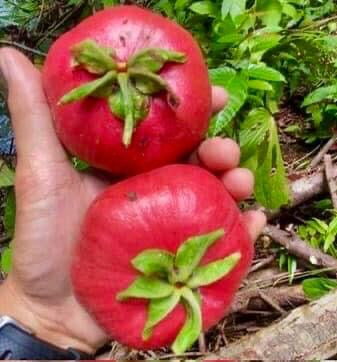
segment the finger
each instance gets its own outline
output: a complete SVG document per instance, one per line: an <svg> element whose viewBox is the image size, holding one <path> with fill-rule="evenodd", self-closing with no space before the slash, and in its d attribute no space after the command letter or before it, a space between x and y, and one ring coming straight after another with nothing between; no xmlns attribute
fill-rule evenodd
<svg viewBox="0 0 337 362"><path fill-rule="evenodd" d="M223 139L219 137L209 139L203 142L199 148L198 153L201 163L206 167L212 171L216 172L229 170L235 168L239 165L240 159L240 148L233 140L229 139Z"/></svg>
<svg viewBox="0 0 337 362"><path fill-rule="evenodd" d="M263 212L259 211L249 211L243 214L243 221L245 224L252 241L256 241L266 225L267 220L265 215Z"/></svg>
<svg viewBox="0 0 337 362"><path fill-rule="evenodd" d="M58 160L66 157L65 153L55 133L49 108L42 88L41 77L40 73L22 53L10 48L0 49L0 70L7 84L8 92L8 103L15 135L18 157L33 157L37 155L53 160Z"/></svg>
<svg viewBox="0 0 337 362"><path fill-rule="evenodd" d="M217 113L223 109L226 105L228 102L228 93L221 87L216 86L212 87L212 99L213 105L212 103L213 113Z"/></svg>
<svg viewBox="0 0 337 362"><path fill-rule="evenodd" d="M221 178L227 190L228 190L235 200L242 201L248 198L253 194L255 181L252 172L247 169L240 168L236 168L225 173Z"/></svg>

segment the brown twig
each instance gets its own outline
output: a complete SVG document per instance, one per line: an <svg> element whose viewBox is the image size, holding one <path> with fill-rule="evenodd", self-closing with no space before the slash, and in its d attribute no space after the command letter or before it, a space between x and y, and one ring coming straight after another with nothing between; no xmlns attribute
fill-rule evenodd
<svg viewBox="0 0 337 362"><path fill-rule="evenodd" d="M263 234L269 237L279 244L285 247L289 252L291 254L307 261L316 266L330 268L333 270L334 275L336 275L337 267L337 260L331 256L326 254L319 249L313 248L307 243L301 239L294 233L292 233L281 230L274 226L269 225L263 230Z"/></svg>
<svg viewBox="0 0 337 362"><path fill-rule="evenodd" d="M275 301L273 297L267 295L264 291L260 290L258 290L259 295L264 302L265 302L269 305L274 309L279 312L281 316L284 316L286 313L286 311L281 307L277 301Z"/></svg>
<svg viewBox="0 0 337 362"><path fill-rule="evenodd" d="M310 167L313 169L318 166L325 156L336 142L337 140L337 135L333 136L313 159L311 163L310 162Z"/></svg>
<svg viewBox="0 0 337 362"><path fill-rule="evenodd" d="M332 201L334 207L337 211L337 176L333 171L333 164L331 155L326 154L324 157L325 172L330 193Z"/></svg>
<svg viewBox="0 0 337 362"><path fill-rule="evenodd" d="M273 254L262 260L257 263L251 267L250 272L250 273L255 272L261 269L262 269L270 264L275 260L276 256L276 255Z"/></svg>
<svg viewBox="0 0 337 362"><path fill-rule="evenodd" d="M199 350L201 353L205 354L207 351L205 337L204 333L201 333L198 340Z"/></svg>
<svg viewBox="0 0 337 362"><path fill-rule="evenodd" d="M38 55L44 57L46 56L46 53L40 51L36 49L31 48L23 44L12 41L1 39L0 40L0 44L5 45L12 46L29 52L33 54Z"/></svg>

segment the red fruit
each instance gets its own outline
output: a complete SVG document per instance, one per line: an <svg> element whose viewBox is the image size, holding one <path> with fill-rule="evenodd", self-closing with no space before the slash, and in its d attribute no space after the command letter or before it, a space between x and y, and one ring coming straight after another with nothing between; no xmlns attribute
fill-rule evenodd
<svg viewBox="0 0 337 362"><path fill-rule="evenodd" d="M198 45L189 33L177 24L159 15L135 6L119 6L104 10L87 19L57 40L50 50L43 71L43 81L45 90L53 115L57 132L62 142L70 152L94 166L117 174L126 175L135 174L175 162L191 152L199 143L205 134L211 114L211 89L208 76L208 72ZM86 87L78 91L77 87L87 86L89 83L91 88Z"/></svg>
<svg viewBox="0 0 337 362"><path fill-rule="evenodd" d="M152 349L170 345L176 338L187 318L183 304L172 306L173 310L154 327L152 336L146 341L142 336L148 316L149 301L145 298L134 298L122 293L144 274L144 268L150 268L142 252L157 249L150 258L152 262L151 282L155 278L177 287L180 291L187 285L190 291L199 292L202 315L202 329L207 330L218 322L228 309L238 288L251 263L253 255L253 245L242 222L241 214L234 201L217 178L199 167L183 165L172 165L137 176L112 186L93 203L86 217L82 230L82 236L76 251L72 269L72 278L75 291L79 300L89 311L112 338L130 347L140 349ZM191 237L210 233L213 240L197 264L203 266L220 261L222 266L228 267L216 281L208 281L207 285L199 288L200 280L196 282L200 268L195 268L191 277L184 273L194 262L192 257L182 263L182 244ZM167 252L181 257L175 257L174 268L168 268L172 272L169 277L154 267L153 256L157 262L167 266ZM191 335L184 341L180 340L173 345L174 351L178 353L187 349L198 338L199 330L196 335ZM151 298L163 296L167 291L154 285ZM198 247L194 251L201 252L203 245L199 239L193 239ZM147 284L151 290L152 285Z"/></svg>

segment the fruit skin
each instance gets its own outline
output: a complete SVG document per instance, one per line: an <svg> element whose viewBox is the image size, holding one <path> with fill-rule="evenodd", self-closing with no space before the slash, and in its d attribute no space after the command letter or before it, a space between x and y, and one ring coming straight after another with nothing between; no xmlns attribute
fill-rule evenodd
<svg viewBox="0 0 337 362"><path fill-rule="evenodd" d="M118 6L103 10L88 18L57 40L49 51L43 71L43 84L53 116L57 133L65 147L73 154L86 161L93 166L110 172L117 175L132 175L153 169L179 160L192 151L200 142L206 133L211 113L211 88L208 76L208 72L199 47L190 34L174 22L150 11L134 6ZM135 130L132 144L127 149L122 143L122 137L124 122L113 116L105 99L90 98L67 105L57 105L61 97L72 89L97 78L84 70L72 67L70 48L88 38L95 40L101 45L115 49L118 60L124 61L143 48L157 47L185 53L189 60L184 64L167 64L160 73L180 99L180 104L175 111L168 105L165 93L153 96L150 114Z"/></svg>
<svg viewBox="0 0 337 362"><path fill-rule="evenodd" d="M201 288L203 323L204 331L217 323L226 313L242 279L247 273L253 257L253 245L243 224L240 212L232 198L217 178L199 167L183 165L171 165L129 179L112 186L93 203L87 215L82 228L81 238L75 253L72 269L72 279L75 292L79 300L113 339L132 348L141 349L152 349L170 345L184 324L185 316L184 308L180 305L154 329L153 336L145 343L141 337L147 317L147 301L132 299L122 303L116 301L116 294L129 286L139 275L131 265L131 260L145 249L162 249L176 253L178 248L188 237L203 234L223 227L226 233L224 237L211 247L202 260L203 265L222 258L238 251L242 254L240 262L228 276L210 286Z"/></svg>

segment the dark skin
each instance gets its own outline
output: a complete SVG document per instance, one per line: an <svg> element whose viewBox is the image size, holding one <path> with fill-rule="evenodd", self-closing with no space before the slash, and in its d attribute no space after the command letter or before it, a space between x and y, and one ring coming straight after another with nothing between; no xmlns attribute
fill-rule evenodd
<svg viewBox="0 0 337 362"><path fill-rule="evenodd" d="M93 354L97 349L108 341L108 337L81 305L77 301L73 293L69 275L70 264L74 246L78 237L81 221L90 204L109 184L92 175L77 173L68 161L66 154L55 133L51 116L41 84L40 72L20 53L10 48L1 48L0 53L0 69L8 91L8 103L16 139L18 159L15 185L17 201L17 218L15 236L13 242L13 268L7 279L0 288L0 315L9 315L23 324L41 338L63 348L72 347ZM240 157L240 150L236 143L228 139L215 138L205 141L191 158L191 162L199 164L221 175L224 185L238 202L246 198L253 192L254 180L252 174L247 170L238 168ZM265 223L265 216L259 212L244 213L245 223L253 241L257 238ZM219 111L225 104L227 97L222 89L213 88L213 112Z"/></svg>

